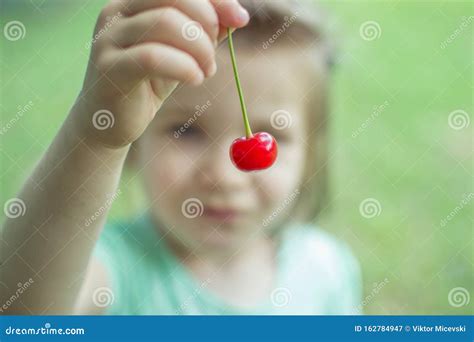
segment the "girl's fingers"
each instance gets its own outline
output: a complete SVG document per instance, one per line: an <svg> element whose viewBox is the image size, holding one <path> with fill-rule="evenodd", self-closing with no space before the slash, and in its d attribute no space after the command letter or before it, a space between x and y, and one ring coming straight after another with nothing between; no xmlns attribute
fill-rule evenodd
<svg viewBox="0 0 474 342"><path fill-rule="evenodd" d="M213 5L207 0L132 0L127 3L124 11L126 16L132 16L144 11L159 7L173 7L178 9L194 21L198 22L210 37L213 42L217 41L219 30L219 19Z"/></svg>
<svg viewBox="0 0 474 342"><path fill-rule="evenodd" d="M241 6L237 0L209 0L214 7L217 14L219 18L219 24L223 27L228 28L226 27L240 28L248 24L250 19L249 14L245 8Z"/></svg>
<svg viewBox="0 0 474 342"><path fill-rule="evenodd" d="M117 28L113 40L121 47L126 48L133 45L151 42L155 42L172 46L187 53L196 59L201 68L207 76L211 76L215 71L215 51L214 46L207 33L203 32L201 27L180 11L170 7L149 10L125 19L121 23Z"/></svg>
<svg viewBox="0 0 474 342"><path fill-rule="evenodd" d="M219 36L217 40L222 40L225 36L225 28L229 27L240 28L248 24L250 18L246 9L236 0L126 0L124 11L126 15L134 15L140 12L148 10L152 8L167 6L171 6L177 8L194 20L199 22L214 41L218 32ZM212 14L212 11L209 11L209 4L213 7L216 14ZM219 24L219 30L214 20L216 16Z"/></svg>
<svg viewBox="0 0 474 342"><path fill-rule="evenodd" d="M109 78L128 85L128 89L122 89L126 91L133 89L136 85L145 79L156 78L164 78L184 82L188 82L194 85L200 85L205 78L199 66L193 57L186 53L173 47L164 44L154 43L146 43L130 47L129 49L113 51L104 62L111 66L107 71Z"/></svg>

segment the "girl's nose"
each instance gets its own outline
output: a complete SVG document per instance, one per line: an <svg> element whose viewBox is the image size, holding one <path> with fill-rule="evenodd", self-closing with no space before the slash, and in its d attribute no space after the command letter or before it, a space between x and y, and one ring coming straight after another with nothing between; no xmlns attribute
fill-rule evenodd
<svg viewBox="0 0 474 342"><path fill-rule="evenodd" d="M243 190L249 181L249 175L236 169L232 163L229 154L229 149L230 143L215 142L203 155L198 162L198 165L200 170L198 178L199 182L205 187L214 190L227 191Z"/></svg>

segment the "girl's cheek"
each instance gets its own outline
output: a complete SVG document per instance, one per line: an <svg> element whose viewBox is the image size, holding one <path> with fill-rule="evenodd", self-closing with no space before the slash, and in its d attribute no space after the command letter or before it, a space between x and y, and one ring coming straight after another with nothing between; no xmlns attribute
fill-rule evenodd
<svg viewBox="0 0 474 342"><path fill-rule="evenodd" d="M172 186L177 184L184 174L189 171L190 167L189 163L190 163L182 153L170 151L166 151L162 153L154 160L152 168L160 188L172 187Z"/></svg>
<svg viewBox="0 0 474 342"><path fill-rule="evenodd" d="M193 183L195 179L196 167L196 162L204 149L199 143L190 144L184 141L171 141L166 145L159 144L155 146L166 146L161 151L155 149L148 154L153 159L149 166L148 178L155 189L155 192L167 191L168 192L174 192L185 189L190 190L190 181Z"/></svg>
<svg viewBox="0 0 474 342"><path fill-rule="evenodd" d="M304 166L304 149L298 145L284 145L280 147L277 161L271 168L262 172L256 174L256 183L258 183L262 190L263 200L271 205L278 205L286 200L284 199L297 191L302 181Z"/></svg>
<svg viewBox="0 0 474 342"><path fill-rule="evenodd" d="M155 195L167 187L176 182L182 172L180 172L180 165L179 154L174 154L172 150L172 142L169 140L160 140L147 137L148 139L143 139L140 155L140 168L143 172L146 180L145 189L148 192L153 191L152 195Z"/></svg>

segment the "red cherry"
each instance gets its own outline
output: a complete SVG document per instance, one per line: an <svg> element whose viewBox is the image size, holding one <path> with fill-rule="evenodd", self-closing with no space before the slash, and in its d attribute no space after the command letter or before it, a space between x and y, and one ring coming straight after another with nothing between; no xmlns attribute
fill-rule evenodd
<svg viewBox="0 0 474 342"><path fill-rule="evenodd" d="M277 143L273 136L265 132L258 132L249 138L243 137L234 140L230 148L230 156L232 161L237 168L242 171L251 171L262 170L271 167L277 158Z"/></svg>
<svg viewBox="0 0 474 342"><path fill-rule="evenodd" d="M246 136L234 140L230 148L230 157L234 165L241 171L251 171L262 170L271 167L277 158L277 143L273 136L266 132L252 133L249 122L246 108L242 89L238 73L232 38L232 32L229 27L227 30L228 36L229 47L235 79L242 111L244 126L245 126Z"/></svg>

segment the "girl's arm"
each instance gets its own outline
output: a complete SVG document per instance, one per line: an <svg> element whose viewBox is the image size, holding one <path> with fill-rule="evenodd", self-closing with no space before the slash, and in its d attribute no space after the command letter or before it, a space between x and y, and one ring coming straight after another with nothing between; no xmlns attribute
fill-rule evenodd
<svg viewBox="0 0 474 342"><path fill-rule="evenodd" d="M74 121L75 115L83 115L81 105L77 104L72 110L71 116L66 120L58 134L18 196L25 204L25 216L8 219L2 229L0 279L3 284L0 296L0 303L10 303L4 313L11 314L67 314L71 312L81 287L90 256L107 215L109 199L116 191L125 158L129 149L128 145L121 148L109 148L79 136ZM16 300L9 300L15 294L19 283L31 283ZM87 220L100 210L101 214L94 220Z"/></svg>

